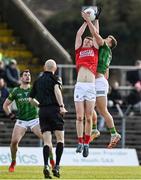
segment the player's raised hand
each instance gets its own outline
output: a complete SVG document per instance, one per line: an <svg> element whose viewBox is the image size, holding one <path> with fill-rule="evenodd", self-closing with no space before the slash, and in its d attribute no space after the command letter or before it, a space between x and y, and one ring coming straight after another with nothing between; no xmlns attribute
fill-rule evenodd
<svg viewBox="0 0 141 180"><path fill-rule="evenodd" d="M99 19L100 14L101 14L102 9L99 5L97 8L96 17L95 19Z"/></svg>
<svg viewBox="0 0 141 180"><path fill-rule="evenodd" d="M87 21L91 21L90 16L90 14L86 13L83 11L82 10L81 14L84 20Z"/></svg>

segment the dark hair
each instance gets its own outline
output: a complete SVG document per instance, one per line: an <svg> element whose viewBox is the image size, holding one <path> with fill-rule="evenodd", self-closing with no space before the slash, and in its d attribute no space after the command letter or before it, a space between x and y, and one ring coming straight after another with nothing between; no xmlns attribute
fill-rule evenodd
<svg viewBox="0 0 141 180"><path fill-rule="evenodd" d="M30 70L28 69L23 70L20 74L20 77L22 77L24 73L25 73L29 72L30 74Z"/></svg>
<svg viewBox="0 0 141 180"><path fill-rule="evenodd" d="M111 38L112 42L111 50L112 49L114 49L117 45L117 41L114 36L110 35L107 37Z"/></svg>
<svg viewBox="0 0 141 180"><path fill-rule="evenodd" d="M83 39L88 39L93 41L93 38L91 36L87 36Z"/></svg>

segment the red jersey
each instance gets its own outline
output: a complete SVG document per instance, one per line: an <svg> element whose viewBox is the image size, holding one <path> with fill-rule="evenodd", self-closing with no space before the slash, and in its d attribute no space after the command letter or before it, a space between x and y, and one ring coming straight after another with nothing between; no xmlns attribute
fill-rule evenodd
<svg viewBox="0 0 141 180"><path fill-rule="evenodd" d="M98 49L94 48L96 47L86 48L81 47L79 48L75 51L76 55L76 64L77 72L81 66L88 68L92 73L96 75L98 60Z"/></svg>

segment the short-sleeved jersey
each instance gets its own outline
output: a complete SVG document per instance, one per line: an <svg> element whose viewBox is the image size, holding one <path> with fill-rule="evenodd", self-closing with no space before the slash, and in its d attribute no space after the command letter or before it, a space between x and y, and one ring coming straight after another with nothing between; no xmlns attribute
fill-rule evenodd
<svg viewBox="0 0 141 180"><path fill-rule="evenodd" d="M59 106L54 90L55 85L58 84L60 87L61 83L57 80L59 79L51 72L46 71L34 82L33 87L30 94L30 97L33 98L37 99L40 104L39 106L41 107L50 106L52 105Z"/></svg>
<svg viewBox="0 0 141 180"><path fill-rule="evenodd" d="M98 49L94 48L96 47L88 48L83 48L81 47L79 48L75 51L76 55L76 67L78 72L79 70L79 68L83 66L84 67L88 68L93 74L96 74L98 61Z"/></svg>
<svg viewBox="0 0 141 180"><path fill-rule="evenodd" d="M112 52L109 46L104 42L104 45L102 46L100 46L99 51L99 56L98 63L97 72L104 74L106 73L106 71L110 64L112 59Z"/></svg>
<svg viewBox="0 0 141 180"><path fill-rule="evenodd" d="M37 118L38 116L37 108L35 106L31 105L31 103L29 101L29 96L31 89L32 88L25 89L19 88L21 87L17 87L13 89L9 95L8 98L10 101L14 101L15 100L18 111L17 115L19 120L27 121Z"/></svg>

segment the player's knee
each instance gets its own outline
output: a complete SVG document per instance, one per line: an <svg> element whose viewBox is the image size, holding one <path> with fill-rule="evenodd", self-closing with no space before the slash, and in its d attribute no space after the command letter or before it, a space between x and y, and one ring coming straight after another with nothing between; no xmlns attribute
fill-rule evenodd
<svg viewBox="0 0 141 180"><path fill-rule="evenodd" d="M86 122L90 124L92 120L91 117L87 117L89 118L86 118Z"/></svg>
<svg viewBox="0 0 141 180"><path fill-rule="evenodd" d="M83 117L81 116L77 116L77 121L82 122L83 121Z"/></svg>
<svg viewBox="0 0 141 180"><path fill-rule="evenodd" d="M57 143L60 143L58 142L63 143L64 143L64 137L62 136L57 136L56 139L57 139Z"/></svg>
<svg viewBox="0 0 141 180"><path fill-rule="evenodd" d="M58 142L64 143L64 131L57 131L57 133L55 133L56 139L58 144Z"/></svg>
<svg viewBox="0 0 141 180"><path fill-rule="evenodd" d="M57 143L61 143L64 144L64 138L60 139L59 140L58 138Z"/></svg>
<svg viewBox="0 0 141 180"><path fill-rule="evenodd" d="M86 117L85 121L90 122L91 122L91 121L93 117L93 113L86 113Z"/></svg>
<svg viewBox="0 0 141 180"><path fill-rule="evenodd" d="M52 143L50 142L44 142L44 146L48 146L51 150L52 146Z"/></svg>
<svg viewBox="0 0 141 180"><path fill-rule="evenodd" d="M108 113L108 109L106 108L104 108L100 110L100 114L103 116L107 115Z"/></svg>
<svg viewBox="0 0 141 180"><path fill-rule="evenodd" d="M11 140L11 146L15 146L20 142L16 139L12 139L14 140Z"/></svg>

